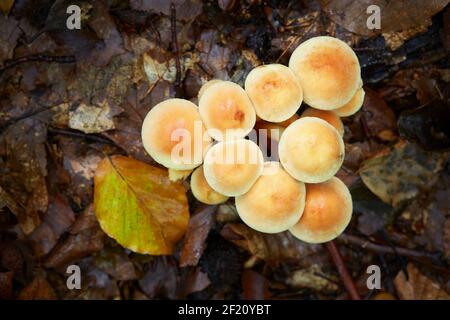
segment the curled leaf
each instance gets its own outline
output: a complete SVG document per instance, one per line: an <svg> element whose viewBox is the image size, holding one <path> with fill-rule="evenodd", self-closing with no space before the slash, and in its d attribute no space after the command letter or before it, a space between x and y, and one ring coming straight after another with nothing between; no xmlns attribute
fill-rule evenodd
<svg viewBox="0 0 450 320"><path fill-rule="evenodd" d="M184 187L181 183L170 182L166 171L124 156L114 156L106 158L98 164L94 180L95 189L94 194L94 207L97 218L103 230L120 244L129 249L139 253L158 255L171 254L176 243L184 234L187 228L189 216L188 205Z"/></svg>

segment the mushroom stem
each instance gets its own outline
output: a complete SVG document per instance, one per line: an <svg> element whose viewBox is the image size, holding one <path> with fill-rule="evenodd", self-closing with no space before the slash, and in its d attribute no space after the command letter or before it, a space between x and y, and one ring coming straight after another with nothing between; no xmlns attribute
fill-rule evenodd
<svg viewBox="0 0 450 320"><path fill-rule="evenodd" d="M337 269L341 279L349 295L352 300L362 300L356 288L355 284L353 280L339 251L339 250L333 240L326 243L325 244L328 250L333 262Z"/></svg>

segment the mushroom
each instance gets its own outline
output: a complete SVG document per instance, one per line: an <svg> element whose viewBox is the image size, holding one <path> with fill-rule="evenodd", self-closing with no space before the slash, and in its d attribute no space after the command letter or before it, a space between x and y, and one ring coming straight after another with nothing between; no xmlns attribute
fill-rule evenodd
<svg viewBox="0 0 450 320"><path fill-rule="evenodd" d="M339 116L333 111L320 110L312 108L308 108L302 113L302 117L316 117L326 121L327 122L335 128L339 133L342 137L344 134L344 127L342 122Z"/></svg>
<svg viewBox="0 0 450 320"><path fill-rule="evenodd" d="M143 122L141 134L144 148L155 161L168 168L179 170L187 170L192 169L198 166L202 163L204 155L212 142L202 122L196 105L187 100L174 98L159 103L152 108L146 116Z"/></svg>
<svg viewBox="0 0 450 320"><path fill-rule="evenodd" d="M243 194L248 191L262 173L263 167L263 155L258 146L251 140L240 139L220 142L211 147L206 154L203 167L205 177L210 187L219 193L228 196L238 196Z"/></svg>
<svg viewBox="0 0 450 320"><path fill-rule="evenodd" d="M256 111L257 116L264 120L272 122L281 122L286 120L293 116L300 106L302 102L303 98L302 88L299 81L293 72L286 66L279 64L270 64L257 67L250 71L245 81L245 90L250 98Z"/></svg>
<svg viewBox="0 0 450 320"><path fill-rule="evenodd" d="M191 176L190 182L191 190L195 198L201 202L207 204L213 205L222 203L228 200L228 197L221 194L212 189L207 182L204 175L203 165L194 170Z"/></svg>
<svg viewBox="0 0 450 320"><path fill-rule="evenodd" d="M318 183L330 179L339 169L344 159L345 153L343 140L339 133L335 128L325 121L319 118L313 117L304 117L296 121L286 128L280 139L278 151L281 163L286 171L292 176L298 180L308 183Z"/></svg>
<svg viewBox="0 0 450 320"><path fill-rule="evenodd" d="M258 231L268 233L275 233L285 231L294 226L299 220L303 212L305 204L305 184L294 179L284 170L278 162L265 162L262 174L248 192L240 196L236 197L235 202L237 211L242 220L250 227Z"/></svg>
<svg viewBox="0 0 450 320"><path fill-rule="evenodd" d="M252 129L255 124L256 118L256 114L252 104L246 92L238 85L229 81L221 81L213 84L206 88L199 98L199 111L202 119L209 133L215 140L220 141L237 139L245 137Z"/></svg>
<svg viewBox="0 0 450 320"><path fill-rule="evenodd" d="M357 57L352 49L344 42L336 38L325 36L320 36L309 39L298 46L294 51L289 61L289 66L298 77L303 90L303 99L308 105L317 109L326 110L336 109L349 102L361 85L360 65Z"/></svg>
<svg viewBox="0 0 450 320"><path fill-rule="evenodd" d="M344 183L335 177L325 182L317 184L306 184L306 204L302 215L300 219L289 231L297 238L308 243L321 243L333 240L343 232L351 220L352 212L352 201L350 192Z"/></svg>
<svg viewBox="0 0 450 320"><path fill-rule="evenodd" d="M212 79L203 84L199 90L198 94L198 98L200 101L200 98L203 94L205 90L214 84L221 82L223 80L217 79Z"/></svg>
<svg viewBox="0 0 450 320"><path fill-rule="evenodd" d="M363 104L365 95L365 92L363 88L359 88L361 89L358 89L353 97L348 103L341 107L332 111L341 117L345 117L350 116L354 114L359 111Z"/></svg>

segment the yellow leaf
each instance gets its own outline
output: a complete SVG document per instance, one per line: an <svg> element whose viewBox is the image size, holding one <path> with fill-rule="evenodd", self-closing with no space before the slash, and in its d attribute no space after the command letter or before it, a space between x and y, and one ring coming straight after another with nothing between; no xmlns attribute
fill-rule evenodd
<svg viewBox="0 0 450 320"><path fill-rule="evenodd" d="M4 13L5 15L9 13L14 3L14 0L1 0L0 3L0 11Z"/></svg>
<svg viewBox="0 0 450 320"><path fill-rule="evenodd" d="M102 229L124 247L139 253L157 255L171 254L176 243L184 234L187 228L189 216L188 204L185 190L182 184L178 182L171 182L168 177L167 171L124 156L114 156L106 158L100 162L97 168L94 180L95 187L94 196L94 207L96 215Z"/></svg>

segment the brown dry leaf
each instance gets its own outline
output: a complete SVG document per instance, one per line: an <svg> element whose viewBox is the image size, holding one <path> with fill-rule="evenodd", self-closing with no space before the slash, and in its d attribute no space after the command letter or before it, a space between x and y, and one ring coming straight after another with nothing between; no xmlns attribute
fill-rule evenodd
<svg viewBox="0 0 450 320"><path fill-rule="evenodd" d="M102 249L103 248L104 234L101 230L96 219L92 206L89 206L77 219L71 227L69 236L61 243L54 248L47 257L44 263L45 267L50 268L65 266L69 263L90 255Z"/></svg>
<svg viewBox="0 0 450 320"><path fill-rule="evenodd" d="M276 234L266 234L258 232L240 223L227 223L220 232L224 238L242 248L258 258L270 262L277 263L287 259L301 260L306 263L311 263L320 258L319 252L324 251L321 245L312 245L306 244L296 239L288 232L284 232Z"/></svg>
<svg viewBox="0 0 450 320"><path fill-rule="evenodd" d="M45 147L45 143L47 139L47 132L45 124L34 118L28 118L12 125L7 128L0 137L0 145L4 146L0 151L0 185L6 194L10 195L18 205L9 207L10 210L20 209L18 212L14 212L18 217L22 230L27 234L31 233L41 222L39 214L47 212L48 200L48 193L45 178L47 174L47 161Z"/></svg>
<svg viewBox="0 0 450 320"><path fill-rule="evenodd" d="M318 264L314 264L307 268L294 271L292 275L287 279L287 284L294 287L299 288L308 288L319 291L334 292L340 289L336 283L329 280L328 277L322 276L324 273L321 268ZM337 281L337 279L333 279Z"/></svg>
<svg viewBox="0 0 450 320"><path fill-rule="evenodd" d="M446 259L449 259L450 257L450 218L447 218L444 224L443 242L444 250L444 255Z"/></svg>
<svg viewBox="0 0 450 320"><path fill-rule="evenodd" d="M271 294L269 290L269 283L267 279L262 275L252 270L248 269L244 269L242 273L242 286L243 290L242 294L242 298L246 300L265 300L270 299Z"/></svg>
<svg viewBox="0 0 450 320"><path fill-rule="evenodd" d="M157 296L171 299L175 299L179 298L179 272L176 260L170 256L166 257L157 257L150 263L149 268L145 275L139 280L139 285L146 295L151 299Z"/></svg>
<svg viewBox="0 0 450 320"><path fill-rule="evenodd" d="M176 0L172 1L162 0L131 0L130 3L131 7L136 10L149 11L156 13L161 13L170 16L171 14L171 3L175 4L176 15L178 20L190 20L194 18L202 13L203 4L201 0Z"/></svg>
<svg viewBox="0 0 450 320"><path fill-rule="evenodd" d="M56 296L52 288L44 276L38 275L40 276L35 277L32 282L27 285L19 294L17 298L19 300L55 300Z"/></svg>
<svg viewBox="0 0 450 320"><path fill-rule="evenodd" d="M50 198L49 209L45 215L42 223L28 236L32 247L37 257L41 257L50 252L52 248L56 245L60 237L72 224L75 220L75 216L66 199L59 195L55 195Z"/></svg>
<svg viewBox="0 0 450 320"><path fill-rule="evenodd" d="M404 30L416 27L429 19L435 14L442 10L448 4L448 0L431 0L426 2L419 0L399 0L395 1L383 0L321 0L320 2L323 9L331 19L341 26L352 32L362 35L372 35L381 32L388 32ZM381 13L381 30L369 30L367 26L367 20L370 14L366 12L367 8L372 5L379 6Z"/></svg>
<svg viewBox="0 0 450 320"><path fill-rule="evenodd" d="M22 32L18 26L20 22L12 17L7 17L0 13L0 30L3 30L0 34L0 64L3 64L5 60L13 58L13 51L17 44L17 41L20 36ZM3 6L3 0L1 6ZM0 6L0 11L2 8Z"/></svg>
<svg viewBox="0 0 450 320"><path fill-rule="evenodd" d="M196 266L200 259L206 246L206 240L209 233L214 224L215 220L216 206L207 206L205 205L199 209L195 215L190 219L183 246L180 257L179 263L181 267L192 266Z"/></svg>
<svg viewBox="0 0 450 320"><path fill-rule="evenodd" d="M401 300L450 300L450 295L440 288L439 284L430 279L421 273L413 264L409 263L407 266L407 277L403 271L400 271L394 279L394 284L398 295Z"/></svg>
<svg viewBox="0 0 450 320"><path fill-rule="evenodd" d="M94 259L96 266L107 273L115 279L120 281L124 281L133 280L137 278L137 274L134 266L132 262L128 256L123 249L118 247L116 248L106 248L99 253Z"/></svg>
<svg viewBox="0 0 450 320"><path fill-rule="evenodd" d="M97 218L103 230L120 244L129 249L139 253L158 255L172 254L175 245L182 237L187 229L189 214L186 191L182 183L173 182L169 180L167 171L127 157L117 155L105 158L98 166L94 180L94 206Z"/></svg>
<svg viewBox="0 0 450 320"><path fill-rule="evenodd" d="M404 142L400 142L388 153L384 152L383 154L376 156L363 162L359 172L364 184L383 201L395 207L400 203L405 200L411 199L417 196L421 190L429 189L437 180L438 174L443 168L449 157L448 153L427 152L423 150L415 144Z"/></svg>
<svg viewBox="0 0 450 320"><path fill-rule="evenodd" d="M12 299L13 297L13 282L12 284L13 276L13 272L9 271L11 272L0 272L0 300L5 300Z"/></svg>

